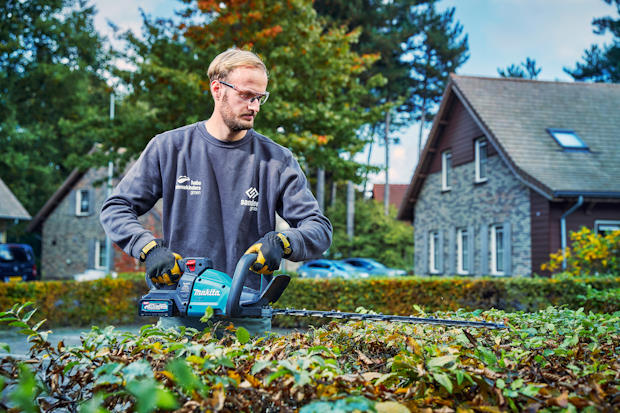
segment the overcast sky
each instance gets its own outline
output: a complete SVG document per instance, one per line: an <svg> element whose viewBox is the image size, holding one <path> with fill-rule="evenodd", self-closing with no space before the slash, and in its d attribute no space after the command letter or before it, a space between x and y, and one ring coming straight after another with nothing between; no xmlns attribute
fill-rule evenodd
<svg viewBox="0 0 620 413"><path fill-rule="evenodd" d="M591 22L594 18L609 15L616 15L615 6L609 6L602 0L441 0L439 8L456 7L455 17L463 26L469 40L470 59L457 70L457 74L498 77L497 68L520 63L528 57L535 59L538 67L543 68L538 79L545 80L573 81L571 77L563 72L563 67L573 67L580 59L585 49L594 43L600 43L610 38L593 35ZM110 32L106 22L111 21L122 29L132 29L138 33L141 26L140 8L154 17L170 17L181 2L175 0L94 0L98 13L94 21L97 29L108 36ZM412 176L417 158L417 146L418 126L413 126L400 133L401 145L391 147L390 183L408 183ZM379 167L383 164L385 152L383 147L374 147L373 152L373 163ZM372 177L372 182L383 183L385 179L383 173ZM366 154L360 154L359 159L366 159Z"/></svg>

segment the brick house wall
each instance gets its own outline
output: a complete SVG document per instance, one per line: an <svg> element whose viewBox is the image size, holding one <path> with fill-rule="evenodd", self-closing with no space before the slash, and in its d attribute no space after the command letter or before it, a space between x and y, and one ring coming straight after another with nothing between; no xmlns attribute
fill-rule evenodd
<svg viewBox="0 0 620 413"><path fill-rule="evenodd" d="M489 156L488 161L488 181L478 184L474 184L474 163L470 162L453 168L452 189L443 193L441 189L441 172L432 173L427 176L415 206L414 230L415 254L415 266L414 270L416 274L429 274L429 231L441 231L441 256L443 263L442 274L451 275L456 273L456 246L454 236L457 228L466 228L473 232L473 270L470 275L489 275L488 264L489 257L488 248L483 248L484 238L483 231L488 231L491 224L507 224L510 228L510 238L506 246L511 257L511 267L508 275L529 275L531 270L531 253L530 196L529 189L514 176L498 156Z"/></svg>
<svg viewBox="0 0 620 413"><path fill-rule="evenodd" d="M105 233L99 221L99 213L106 198L105 180L107 176L107 168L89 169L45 220L42 229L42 251L41 274L43 279L66 279L71 278L75 275L100 266L95 262L97 241L101 246L105 246ZM140 271L139 263L114 245L114 257L113 270L119 272L127 272ZM140 218L141 222L157 236L161 233L161 220L157 205L151 211ZM87 214L80 216L76 214L76 195L78 190L87 190L90 198L90 207Z"/></svg>

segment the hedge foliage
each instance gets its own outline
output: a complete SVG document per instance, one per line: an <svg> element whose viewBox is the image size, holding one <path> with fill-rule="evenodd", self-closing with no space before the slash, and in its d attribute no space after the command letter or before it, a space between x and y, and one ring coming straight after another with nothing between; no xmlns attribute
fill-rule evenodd
<svg viewBox="0 0 620 413"><path fill-rule="evenodd" d="M54 281L0 284L0 308L10 308L15 304L20 303L33 302L38 311L35 316L41 319L48 319L48 326L90 326L94 324L113 324L117 325L137 322L137 299L147 291L144 281L140 282L123 279L104 279L84 282L68 281Z"/></svg>
<svg viewBox="0 0 620 413"><path fill-rule="evenodd" d="M620 277L565 278L561 279L531 278L398 277L351 280L334 279L324 280L314 280L294 278L276 306L280 308L291 307L303 309L354 311L359 307L386 314L410 315L416 312L414 305L425 311L453 311L459 309L471 310L496 308L508 311L538 311L550 305L560 306L564 305L575 310L583 306L587 311L610 313L620 310ZM35 282L11 284L0 284L0 308L11 308L14 304L34 301L38 316L47 319L50 326L83 326L113 324L143 323L149 321L137 318L137 299L147 291L144 280L140 278L125 277L84 282L64 281ZM280 317L274 323L284 326L296 325L300 320L290 317Z"/></svg>

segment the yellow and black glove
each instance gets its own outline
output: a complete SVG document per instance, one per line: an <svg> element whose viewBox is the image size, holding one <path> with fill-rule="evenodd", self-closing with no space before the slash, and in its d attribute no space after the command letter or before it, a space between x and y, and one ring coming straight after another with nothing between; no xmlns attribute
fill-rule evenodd
<svg viewBox="0 0 620 413"><path fill-rule="evenodd" d="M164 246L163 240L159 239L155 239L147 244L141 251L140 257L140 261L145 263L146 269L146 274L155 284L165 284L169 285L176 284L179 280L182 274L177 261L183 258L178 254L173 252Z"/></svg>
<svg viewBox="0 0 620 413"><path fill-rule="evenodd" d="M265 235L248 249L245 254L257 253L257 258L250 268L254 272L265 275L270 275L279 268L281 259L289 257L292 251L289 241L283 233L272 231Z"/></svg>

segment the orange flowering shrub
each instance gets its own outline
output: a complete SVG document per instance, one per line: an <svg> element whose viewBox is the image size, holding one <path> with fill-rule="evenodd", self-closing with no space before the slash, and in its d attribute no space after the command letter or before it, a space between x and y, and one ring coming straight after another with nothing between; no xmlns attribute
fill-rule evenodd
<svg viewBox="0 0 620 413"><path fill-rule="evenodd" d="M561 250L555 253L550 254L550 261L541 265L541 270L546 271L557 272L562 270L562 263L566 261L566 272L572 275L577 276L585 274L595 275L602 274L616 274L620 273L620 230L611 232L604 236L600 235L583 226L579 232L571 232L570 236L572 244L567 248L565 253Z"/></svg>

